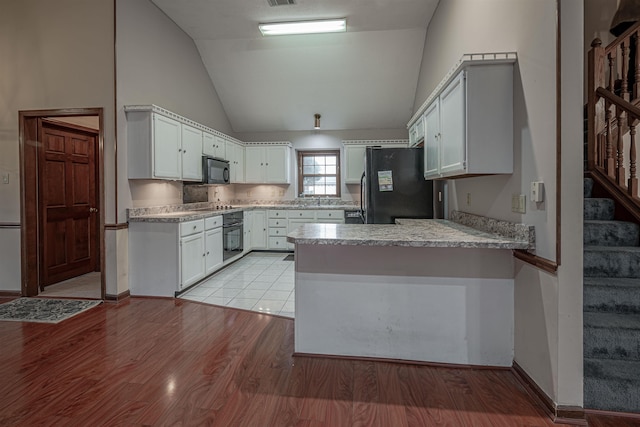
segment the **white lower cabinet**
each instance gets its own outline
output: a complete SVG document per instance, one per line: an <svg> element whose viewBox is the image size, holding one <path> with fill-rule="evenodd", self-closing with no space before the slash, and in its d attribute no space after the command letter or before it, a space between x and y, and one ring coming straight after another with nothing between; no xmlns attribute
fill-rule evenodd
<svg viewBox="0 0 640 427"><path fill-rule="evenodd" d="M205 239L205 275L211 274L221 267L223 263L223 247L222 224L222 216L215 216L217 217L205 218L205 231L204 235Z"/></svg>
<svg viewBox="0 0 640 427"><path fill-rule="evenodd" d="M192 285L221 267L223 263L222 244L222 216L179 223L131 222L129 226L129 285L131 296L151 296L174 297L176 293Z"/></svg>
<svg viewBox="0 0 640 427"><path fill-rule="evenodd" d="M286 236L287 232L287 210L268 210L268 249L275 250L286 250L287 248Z"/></svg>
<svg viewBox="0 0 640 427"><path fill-rule="evenodd" d="M201 232L196 234L180 238L180 277L179 290L183 289L195 283L205 276L205 241L203 233Z"/></svg>
<svg viewBox="0 0 640 427"><path fill-rule="evenodd" d="M332 210L322 209L305 209L281 210L267 210L267 225L268 235L267 248L271 250L294 250L294 245L286 241L286 235L297 228L301 225L307 223L344 223L344 211L339 209Z"/></svg>
<svg viewBox="0 0 640 427"><path fill-rule="evenodd" d="M266 211L262 210L254 210L252 213L251 224L250 222L251 232L251 249L261 249L263 250L268 248L268 242Z"/></svg>
<svg viewBox="0 0 640 427"><path fill-rule="evenodd" d="M253 249L252 244L252 240L253 230L252 223L254 212L249 210L243 212L243 255L249 252Z"/></svg>

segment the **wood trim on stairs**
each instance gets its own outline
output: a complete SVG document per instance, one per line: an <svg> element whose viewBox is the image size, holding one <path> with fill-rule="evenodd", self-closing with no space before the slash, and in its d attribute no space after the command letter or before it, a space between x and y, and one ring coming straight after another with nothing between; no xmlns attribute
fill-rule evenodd
<svg viewBox="0 0 640 427"><path fill-rule="evenodd" d="M524 250L513 250L513 256L518 259L529 264L548 272L553 274L557 274L558 264L553 261L533 254Z"/></svg>
<svg viewBox="0 0 640 427"><path fill-rule="evenodd" d="M518 363L514 361L512 367L512 371L516 377L523 386L529 395L536 400L544 409L547 414L554 423L561 423L573 425L588 426L585 416L585 412L582 407L562 405L557 405L536 383L525 371Z"/></svg>
<svg viewBox="0 0 640 427"><path fill-rule="evenodd" d="M594 188L592 193L592 197L608 197L614 200L615 204L616 219L623 220L630 220L634 222L640 223L640 200L635 198L631 198L616 184L614 180L598 169L595 169L584 174L594 180Z"/></svg>

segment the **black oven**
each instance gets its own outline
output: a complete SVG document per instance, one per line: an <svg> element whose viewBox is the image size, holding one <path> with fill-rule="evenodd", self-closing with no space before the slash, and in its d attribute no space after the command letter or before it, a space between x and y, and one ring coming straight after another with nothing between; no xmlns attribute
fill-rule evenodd
<svg viewBox="0 0 640 427"><path fill-rule="evenodd" d="M226 213L223 214L223 260L227 260L243 253L243 211L238 212Z"/></svg>

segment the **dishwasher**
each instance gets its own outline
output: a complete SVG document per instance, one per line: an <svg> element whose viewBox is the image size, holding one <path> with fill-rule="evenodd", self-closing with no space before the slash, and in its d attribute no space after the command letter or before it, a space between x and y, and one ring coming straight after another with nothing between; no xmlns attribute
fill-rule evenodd
<svg viewBox="0 0 640 427"><path fill-rule="evenodd" d="M344 213L344 223L347 224L362 224L364 223L362 215L360 210L359 209L357 210L345 210Z"/></svg>

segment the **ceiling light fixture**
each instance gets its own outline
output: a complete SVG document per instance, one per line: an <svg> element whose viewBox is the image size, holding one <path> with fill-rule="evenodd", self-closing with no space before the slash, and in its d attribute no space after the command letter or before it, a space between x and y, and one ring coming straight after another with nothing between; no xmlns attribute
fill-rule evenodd
<svg viewBox="0 0 640 427"><path fill-rule="evenodd" d="M314 129L320 129L320 121L321 115L316 113L315 115L314 113Z"/></svg>
<svg viewBox="0 0 640 427"><path fill-rule="evenodd" d="M325 33L346 32L346 18L339 18L341 19L322 20L273 23L265 23L259 24L259 28L263 36L278 35L307 34Z"/></svg>

